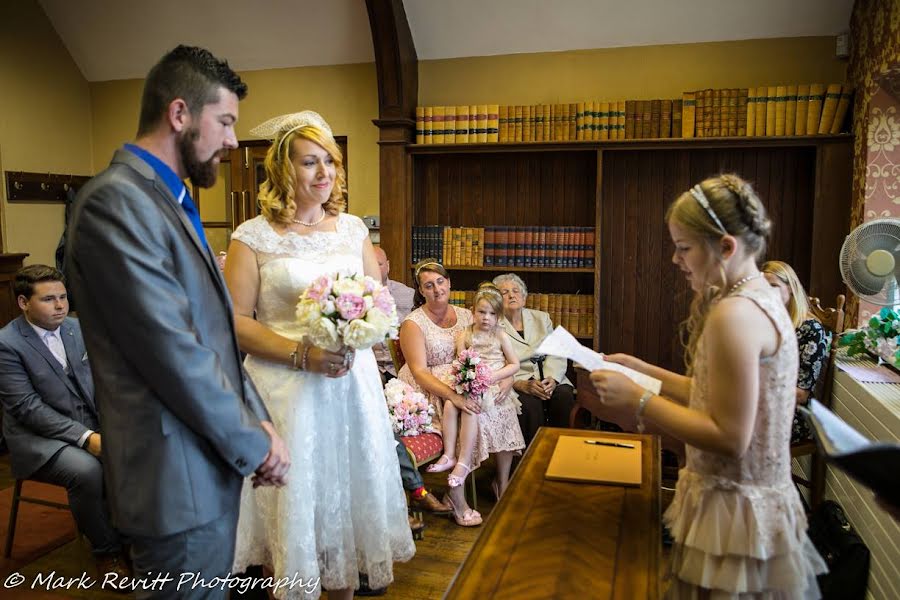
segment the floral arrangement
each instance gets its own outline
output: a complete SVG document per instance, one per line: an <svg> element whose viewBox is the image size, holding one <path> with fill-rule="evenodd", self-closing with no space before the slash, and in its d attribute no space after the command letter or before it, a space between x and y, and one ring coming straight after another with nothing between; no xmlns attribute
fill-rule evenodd
<svg viewBox="0 0 900 600"><path fill-rule="evenodd" d="M451 365L451 373L456 392L465 396L481 399L492 383L492 371L489 366L482 361L477 351L470 349L466 349L461 352Z"/></svg>
<svg viewBox="0 0 900 600"><path fill-rule="evenodd" d="M412 387L398 379L394 378L387 383L384 390L393 430L402 436L415 436L421 433L430 433L435 431L432 425L432 421L435 411L434 407L427 401L422 393L414 391Z"/></svg>
<svg viewBox="0 0 900 600"><path fill-rule="evenodd" d="M338 351L344 345L354 349L368 348L388 338L396 338L399 324L394 300L388 289L372 278L355 275L324 275L313 281L302 294L296 308L296 317L308 340L316 346L332 351Z"/></svg>
<svg viewBox="0 0 900 600"><path fill-rule="evenodd" d="M838 341L838 347L847 347L849 356L867 353L873 354L883 361L895 367L900 367L900 350L898 350L898 340L900 340L900 314L890 308L884 307L877 316L872 316L867 326L856 330L849 331L841 336Z"/></svg>

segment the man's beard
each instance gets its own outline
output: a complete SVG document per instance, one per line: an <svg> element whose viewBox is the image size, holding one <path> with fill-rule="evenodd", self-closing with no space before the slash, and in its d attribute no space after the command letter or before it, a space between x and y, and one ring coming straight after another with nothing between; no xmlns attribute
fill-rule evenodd
<svg viewBox="0 0 900 600"><path fill-rule="evenodd" d="M205 162L200 160L194 144L200 135L199 129L189 128L178 139L178 146L180 154L186 173L192 184L202 188L210 188L215 185L218 174L218 169L215 163L218 153Z"/></svg>

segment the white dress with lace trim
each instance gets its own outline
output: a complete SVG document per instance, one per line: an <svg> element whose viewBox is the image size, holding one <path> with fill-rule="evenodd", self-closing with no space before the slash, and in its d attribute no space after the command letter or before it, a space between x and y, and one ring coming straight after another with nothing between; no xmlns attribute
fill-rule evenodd
<svg viewBox="0 0 900 600"><path fill-rule="evenodd" d="M248 478L243 488L234 570L240 572L250 565L263 564L273 569L276 578L299 576L307 583L319 577L321 586L330 589L357 588L359 572L367 574L371 588L387 586L392 580L393 561L407 561L415 552L406 516L407 510L396 459L395 446L376 362L371 350L357 351L353 367L346 376L335 379L296 370L249 355L244 364L263 398L275 425L290 450L292 463L286 487L253 489ZM243 223L232 235L256 252L260 276L257 309L257 320L281 335L298 341L301 337L293 317L298 296L318 275L363 273L362 248L369 231L358 217L340 214L334 232L318 232L308 235L278 234L262 216ZM309 595L302 586L278 590L275 597L294 599L317 598L322 588Z"/></svg>

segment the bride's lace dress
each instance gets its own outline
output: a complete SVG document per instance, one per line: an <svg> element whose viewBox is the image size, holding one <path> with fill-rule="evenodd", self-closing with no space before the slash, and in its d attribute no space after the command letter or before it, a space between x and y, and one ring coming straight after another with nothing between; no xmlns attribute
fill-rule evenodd
<svg viewBox="0 0 900 600"><path fill-rule="evenodd" d="M243 488L234 570L240 572L250 565L263 564L273 569L275 578L301 576L305 584L317 578L326 589L357 588L359 573L367 573L371 588L383 587L392 581L392 562L409 560L415 552L407 519L407 510L396 458L395 446L376 361L371 350L357 351L353 367L346 376L334 379L248 356L244 365L266 404L276 428L289 448L292 462L286 487L253 489L248 478ZM334 232L318 232L304 236L293 234L279 235L262 216L243 223L232 236L256 251L260 277L256 319L286 338L299 340L294 311L300 293L321 274L363 273L362 245L369 232L359 218L341 213ZM291 590L279 589L277 598L318 598L320 587L311 595L300 585Z"/></svg>

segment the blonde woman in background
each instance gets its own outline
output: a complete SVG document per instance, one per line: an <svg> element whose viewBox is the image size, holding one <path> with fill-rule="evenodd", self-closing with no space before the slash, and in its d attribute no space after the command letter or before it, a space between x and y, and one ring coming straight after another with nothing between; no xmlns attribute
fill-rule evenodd
<svg viewBox="0 0 900 600"><path fill-rule="evenodd" d="M809 306L807 293L792 267L786 263L779 261L769 261L762 265L762 271L769 284L777 290L788 311L797 335L799 354L799 368L796 392L797 405L806 405L820 377L828 356L832 335L812 313ZM791 442L793 443L810 439L811 435L807 421L795 411L793 420Z"/></svg>

